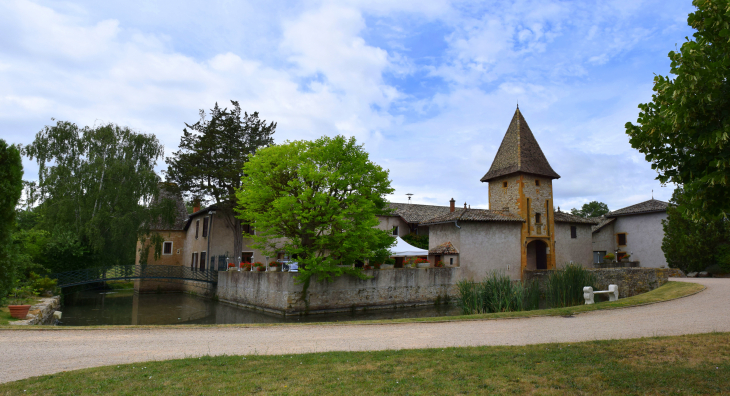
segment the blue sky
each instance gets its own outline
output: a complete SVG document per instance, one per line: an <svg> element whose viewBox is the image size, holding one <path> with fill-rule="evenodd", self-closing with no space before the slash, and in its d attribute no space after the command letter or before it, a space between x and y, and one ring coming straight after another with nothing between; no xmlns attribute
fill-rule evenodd
<svg viewBox="0 0 730 396"><path fill-rule="evenodd" d="M53 117L83 125L112 122L157 135L169 153L176 150L184 123L197 121L198 110L238 99L244 109L278 123L276 142L339 134L357 137L378 164L390 170L395 193L391 200L404 203L409 192L416 203L447 205L450 198L481 208L488 208L487 186L478 181L490 167L517 103L551 164L562 177L554 182L555 203L565 210L596 199L616 209L651 198L669 200L673 187L662 187L644 157L630 147L623 124L637 119L637 104L651 100L653 75L669 73L668 53L693 34L685 20L693 8L690 1L528 1L504 2L343 0L288 2L262 1L126 1L122 2L5 0L0 3L0 134L7 142L27 144ZM26 179L37 178L37 166L26 159Z"/></svg>

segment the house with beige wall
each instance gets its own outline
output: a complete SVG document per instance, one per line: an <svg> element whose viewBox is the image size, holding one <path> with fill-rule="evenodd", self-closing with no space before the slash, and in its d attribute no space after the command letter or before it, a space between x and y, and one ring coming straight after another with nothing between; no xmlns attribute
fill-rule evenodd
<svg viewBox="0 0 730 396"><path fill-rule="evenodd" d="M667 202L652 199L634 205L610 212L603 216L598 224L592 230L593 237L592 246L594 263L602 262L604 256L608 253L614 253L619 260L628 253L631 261L638 261L641 267L659 268L667 266L667 262L661 247L664 234L662 221L667 218Z"/></svg>

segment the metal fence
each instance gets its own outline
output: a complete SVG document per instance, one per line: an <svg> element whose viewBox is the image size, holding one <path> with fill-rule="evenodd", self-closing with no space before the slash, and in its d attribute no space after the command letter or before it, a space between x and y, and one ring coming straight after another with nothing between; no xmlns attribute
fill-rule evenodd
<svg viewBox="0 0 730 396"><path fill-rule="evenodd" d="M65 287L106 281L115 280L150 279L177 279L198 281L212 283L217 283L218 275L218 271L212 270L201 270L180 266L156 265L128 265L124 266L116 266L101 268L90 268L52 274L51 278L58 279L58 287Z"/></svg>

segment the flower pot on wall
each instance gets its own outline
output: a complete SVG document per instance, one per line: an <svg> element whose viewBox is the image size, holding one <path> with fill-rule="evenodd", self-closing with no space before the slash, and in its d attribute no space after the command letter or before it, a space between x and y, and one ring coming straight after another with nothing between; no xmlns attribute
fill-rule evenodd
<svg viewBox="0 0 730 396"><path fill-rule="evenodd" d="M393 269L394 268L394 264L382 264L380 267L381 270Z"/></svg>
<svg viewBox="0 0 730 396"><path fill-rule="evenodd" d="M280 272L281 268L282 267L274 266L270 266L268 271L271 272Z"/></svg>
<svg viewBox="0 0 730 396"><path fill-rule="evenodd" d="M31 307L31 305L8 305L9 310L12 317L14 318L21 319L25 319Z"/></svg>
<svg viewBox="0 0 730 396"><path fill-rule="evenodd" d="M426 268L430 267L430 263L426 262L428 263L418 263L417 266L419 268Z"/></svg>

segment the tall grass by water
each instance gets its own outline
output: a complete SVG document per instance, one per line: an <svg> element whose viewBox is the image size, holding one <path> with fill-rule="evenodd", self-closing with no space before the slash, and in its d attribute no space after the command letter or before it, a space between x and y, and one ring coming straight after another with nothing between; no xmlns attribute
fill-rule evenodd
<svg viewBox="0 0 730 396"><path fill-rule="evenodd" d="M579 264L568 264L562 269L552 271L548 277L547 286L546 298L550 306L555 308L566 307L583 304L583 287L588 286L596 287L596 276L592 272L585 269Z"/></svg>
<svg viewBox="0 0 730 396"><path fill-rule="evenodd" d="M464 314L473 314L499 312L525 311L539 308L539 291L537 282L530 282L526 283L512 281L509 276L501 272L491 272L482 282L460 281L457 285L459 293L458 303Z"/></svg>

